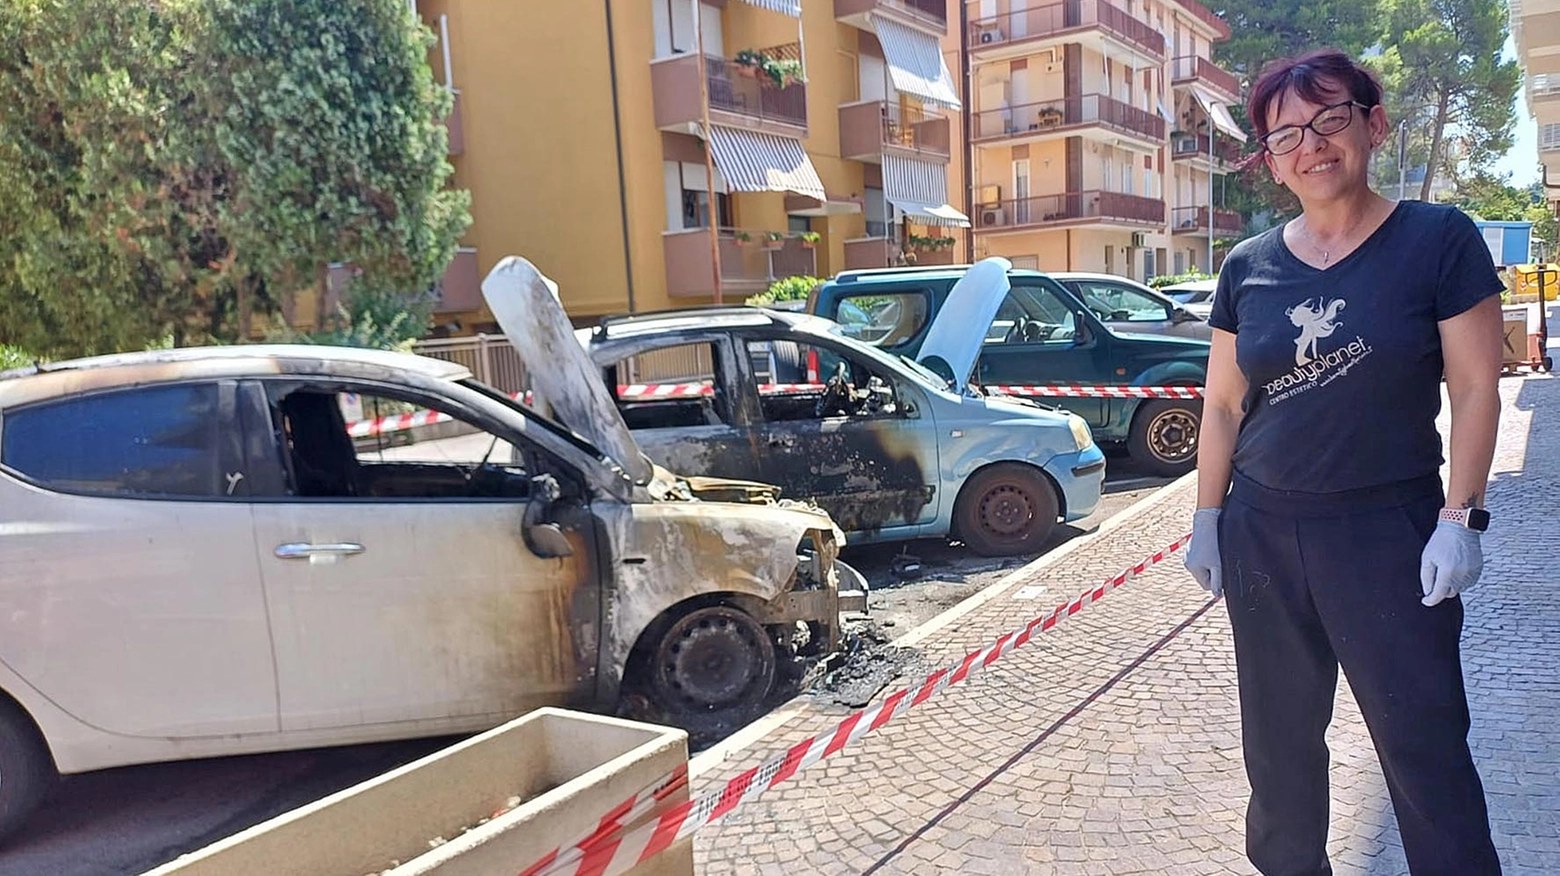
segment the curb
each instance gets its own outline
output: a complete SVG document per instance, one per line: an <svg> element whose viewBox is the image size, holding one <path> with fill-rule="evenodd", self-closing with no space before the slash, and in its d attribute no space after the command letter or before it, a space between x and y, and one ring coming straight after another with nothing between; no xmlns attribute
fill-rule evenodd
<svg viewBox="0 0 1560 876"><path fill-rule="evenodd" d="M1154 490L1148 495L1104 521L1092 531L1073 539L1017 569L889 643L893 647L908 647L920 642L952 624L967 614L995 599L1036 573L1066 558L1076 551L1093 544L1139 515L1161 503L1171 492L1196 479L1197 471L1193 471ZM690 780L698 777L751 747L802 714L807 703L794 699L781 707L752 722L689 761Z"/></svg>

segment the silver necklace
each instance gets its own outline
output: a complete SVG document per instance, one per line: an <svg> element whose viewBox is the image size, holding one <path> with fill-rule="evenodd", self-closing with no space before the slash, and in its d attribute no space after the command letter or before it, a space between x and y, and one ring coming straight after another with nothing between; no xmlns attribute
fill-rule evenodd
<svg viewBox="0 0 1560 876"><path fill-rule="evenodd" d="M1322 254L1324 267L1330 263L1330 251L1323 248L1318 239L1311 231L1308 224L1304 227L1304 233L1313 250ZM1368 214L1362 214L1344 233L1338 240L1346 242L1364 221Z"/></svg>

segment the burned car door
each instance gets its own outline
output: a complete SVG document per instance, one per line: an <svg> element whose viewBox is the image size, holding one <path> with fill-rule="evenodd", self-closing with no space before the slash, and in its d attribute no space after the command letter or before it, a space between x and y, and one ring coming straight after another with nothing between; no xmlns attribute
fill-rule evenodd
<svg viewBox="0 0 1560 876"><path fill-rule="evenodd" d="M564 467L524 436L524 428L480 406L391 385L278 379L249 383L244 415L267 498L254 504L254 524L275 643L282 728L284 732L414 721L427 730L481 726L543 705L586 704L593 689L599 631L600 575L583 489ZM572 550L537 551L529 534L540 496L557 483L559 496L542 509ZM438 410L414 430L398 415Z"/></svg>
<svg viewBox="0 0 1560 876"><path fill-rule="evenodd" d="M864 357L812 334L757 334L744 337L749 360L755 364L751 376L760 403L761 421L756 435L763 454L760 479L780 486L785 497L811 500L827 511L844 531L869 533L930 522L937 518L939 474L935 427L920 391ZM776 348L804 363L804 381L795 384L768 380L755 363L773 359Z"/></svg>
<svg viewBox="0 0 1560 876"><path fill-rule="evenodd" d="M755 401L747 396L735 363L729 337L723 336L691 341L683 337L620 347L602 373L617 408L643 451L656 463L679 474L752 480L760 459L753 429Z"/></svg>

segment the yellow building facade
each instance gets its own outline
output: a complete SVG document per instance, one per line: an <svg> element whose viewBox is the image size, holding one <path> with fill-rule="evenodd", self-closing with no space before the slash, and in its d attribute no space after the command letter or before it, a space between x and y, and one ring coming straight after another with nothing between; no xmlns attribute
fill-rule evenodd
<svg viewBox="0 0 1560 876"><path fill-rule="evenodd" d="M587 0L571 3L415 0L413 10L438 38L429 55L435 78L457 96L449 123L454 185L471 190L473 222L441 288L436 335L496 331L480 300L479 279L505 255L524 255L557 281L567 310L581 323L612 313L744 299L785 275L827 276L844 269L962 258L966 219L947 169L961 142L957 80L948 68L949 4L941 0Z"/></svg>
<svg viewBox="0 0 1560 876"><path fill-rule="evenodd" d="M1001 254L1017 265L1051 271L1094 271L1139 278L1211 267L1213 240L1240 235L1240 215L1216 206L1245 136L1228 111L1241 97L1237 79L1210 61L1211 44L1229 36L1228 26L1195 0L968 0L964 12L964 60L970 96L968 137L975 258Z"/></svg>

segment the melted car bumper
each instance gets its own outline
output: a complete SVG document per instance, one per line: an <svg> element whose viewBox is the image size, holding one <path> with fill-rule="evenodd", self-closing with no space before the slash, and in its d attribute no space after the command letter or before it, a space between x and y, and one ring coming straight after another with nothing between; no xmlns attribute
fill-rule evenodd
<svg viewBox="0 0 1560 876"><path fill-rule="evenodd" d="M1065 508L1064 519L1069 522L1088 516L1096 511L1100 503L1106 467L1104 454L1096 444L1083 450L1056 456L1045 466L1061 487Z"/></svg>

